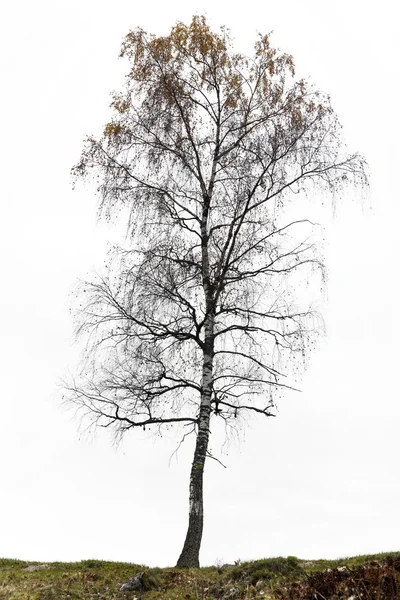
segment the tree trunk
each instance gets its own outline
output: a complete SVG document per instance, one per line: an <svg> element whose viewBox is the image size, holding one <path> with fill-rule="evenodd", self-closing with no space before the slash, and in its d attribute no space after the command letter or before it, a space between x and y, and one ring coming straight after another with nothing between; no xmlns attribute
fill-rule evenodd
<svg viewBox="0 0 400 600"><path fill-rule="evenodd" d="M211 312L205 326L206 336L204 350L201 400L198 425L198 432L190 476L189 511L189 524L184 545L176 566L188 568L193 567L199 568L199 554L203 529L203 478L204 468L208 447L210 428L211 402L213 375L214 341L213 337L214 331L214 316Z"/></svg>
<svg viewBox="0 0 400 600"><path fill-rule="evenodd" d="M194 567L199 567L199 554L203 529L203 476L209 436L210 410L210 406L202 405L200 411L199 427L193 461L190 476L189 515L189 523L184 545L176 566L185 568Z"/></svg>

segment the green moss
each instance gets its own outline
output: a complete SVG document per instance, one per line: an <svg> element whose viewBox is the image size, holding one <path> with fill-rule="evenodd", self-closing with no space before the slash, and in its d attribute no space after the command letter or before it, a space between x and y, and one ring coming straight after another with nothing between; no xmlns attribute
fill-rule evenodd
<svg viewBox="0 0 400 600"><path fill-rule="evenodd" d="M285 558L281 557L271 558L242 563L232 568L229 575L235 581L243 580L248 581L251 585L255 585L258 581L275 579L283 576L287 576L302 573L302 568L298 559L293 556Z"/></svg>

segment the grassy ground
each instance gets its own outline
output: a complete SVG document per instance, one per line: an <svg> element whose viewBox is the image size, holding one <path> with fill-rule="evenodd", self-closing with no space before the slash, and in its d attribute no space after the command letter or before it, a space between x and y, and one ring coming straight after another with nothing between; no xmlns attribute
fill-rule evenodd
<svg viewBox="0 0 400 600"><path fill-rule="evenodd" d="M294 557L257 560L229 566L182 570L174 568L148 568L143 565L90 560L73 563L40 563L9 559L0 559L0 600L125 600L270 600L391 600L400 599L400 552L347 558L333 561L323 560L301 560ZM138 592L119 592L121 585L133 576L138 576L142 587Z"/></svg>

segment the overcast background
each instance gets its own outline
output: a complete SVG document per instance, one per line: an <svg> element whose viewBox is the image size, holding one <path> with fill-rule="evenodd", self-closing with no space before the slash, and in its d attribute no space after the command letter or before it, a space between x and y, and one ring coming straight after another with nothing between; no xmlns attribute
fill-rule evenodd
<svg viewBox="0 0 400 600"><path fill-rule="evenodd" d="M168 464L178 441L171 435L158 441L133 432L118 450L112 447L108 433L102 432L94 439L77 433L78 423L61 406L56 383L79 358L73 342L70 293L78 279L102 264L112 232L96 224L96 199L89 188L71 189L69 170L79 157L84 136L99 133L108 118L109 92L122 86L127 64L117 58L123 36L136 25L158 34L166 34L177 19L189 22L193 13L206 13L213 27L226 24L232 30L238 51L250 52L257 30L265 33L274 30L273 43L294 56L299 76L307 76L331 97L350 147L366 155L371 171L371 191L364 204L347 198L338 206L334 220L326 211L327 264L329 269L328 300L324 310L328 333L303 380L302 395L289 394L280 402L278 417L254 424L239 444L231 442L227 456L217 433L211 437L211 447L228 468L209 460L205 476L205 525L201 557L202 564L284 555L321 559L399 549L400 529L398 338L399 209L399 34L394 1L366 2L361 0L260 2L253 0L235 4L226 1L148 2L89 0L36 0L4 3L0 20L1 48L1 171L0 254L1 260L0 557L47 561L94 558L144 563L153 566L174 565L180 552L187 526L189 471L192 447L190 443Z"/></svg>

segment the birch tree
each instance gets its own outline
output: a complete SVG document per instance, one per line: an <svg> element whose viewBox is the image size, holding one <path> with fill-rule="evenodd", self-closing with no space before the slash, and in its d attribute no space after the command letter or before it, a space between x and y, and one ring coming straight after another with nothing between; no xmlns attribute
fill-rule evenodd
<svg viewBox="0 0 400 600"><path fill-rule="evenodd" d="M251 58L234 52L228 30L212 31L204 17L195 16L190 24L177 23L165 37L150 35L140 28L130 31L123 42L121 54L130 64L123 92L112 94L112 116L99 137L88 137L80 160L73 170L76 179L94 176L98 182L100 216L109 220L119 214L126 218L128 235L124 247L114 249L108 272L82 284L78 331L88 336L82 368L68 386L67 397L94 425L112 428L118 437L135 428L161 429L175 425L196 438L190 476L188 529L177 567L198 567L203 527L203 472L209 452L209 437L213 419L224 419L227 426L236 427L242 415L273 416L276 399L287 390L293 389L293 368L300 367L315 338L315 316L299 287L301 282L323 274L323 262L311 235L314 226L306 216L290 220L290 208L307 195L338 193L349 183L366 183L364 161L358 154L348 154L342 141L339 124L328 97L303 80L296 80L292 56L271 47L269 35L258 35Z"/></svg>

